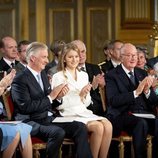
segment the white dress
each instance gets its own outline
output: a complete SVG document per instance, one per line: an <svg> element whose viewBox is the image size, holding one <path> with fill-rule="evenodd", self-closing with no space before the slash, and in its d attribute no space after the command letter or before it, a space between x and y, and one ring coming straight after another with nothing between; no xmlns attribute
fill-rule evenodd
<svg viewBox="0 0 158 158"><path fill-rule="evenodd" d="M89 92L84 100L81 100L79 94L82 88L87 85L89 81L88 78L88 74L85 72L76 70L77 78L75 81L67 69L63 74L63 71L57 72L57 73L53 75L52 82L52 89L57 86L63 83L67 83L69 88L69 92L62 98L62 104L58 107L59 113L60 111L61 116L68 117L70 117L77 121L80 121L86 123L89 121L94 120L106 119L105 118L94 115L91 110L88 110L87 107L92 103L90 94Z"/></svg>

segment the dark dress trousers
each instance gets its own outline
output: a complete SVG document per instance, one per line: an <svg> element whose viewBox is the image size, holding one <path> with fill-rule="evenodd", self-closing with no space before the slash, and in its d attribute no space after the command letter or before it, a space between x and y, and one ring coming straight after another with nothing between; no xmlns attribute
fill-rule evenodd
<svg viewBox="0 0 158 158"><path fill-rule="evenodd" d="M90 92L90 93L93 103L94 104L90 105L89 109L93 111L93 113L97 114L98 115L103 115L104 113L102 105L101 97L99 92L99 88L98 88L94 90L92 88ZM89 63L85 63L86 71L89 77L89 82L92 83L93 77L99 74L101 74L101 71L98 65L91 64Z"/></svg>
<svg viewBox="0 0 158 158"><path fill-rule="evenodd" d="M59 101L53 100L53 104L51 104L49 98L46 96L51 92L51 88L46 74L44 70L43 72L42 70L41 75L44 87L44 91L43 91L33 75L30 71L30 70L26 68L25 70L17 74L12 84L11 93L12 99L15 106L15 119L17 120L21 120L26 123L27 123L33 127L31 134L33 136L37 136L43 139L44 140L48 141L47 146L47 150L48 158L57 158L59 155L59 150L63 140L65 136L74 140L76 148L77 157L79 158L88 157L86 158L92 157L87 139L87 130L84 124L80 123L81 122L61 123L51 123L55 116L48 116L48 111L52 111L52 107L53 108L59 105Z"/></svg>
<svg viewBox="0 0 158 158"><path fill-rule="evenodd" d="M148 75L145 71L135 67L134 72L136 81L136 85L133 85L129 78L124 71L121 65L119 65L114 69L110 71L106 74L106 89L107 99L108 109L107 116L112 123L113 125L113 134L114 136L118 136L121 132L122 130L125 131L131 135L132 135L135 152L135 157L138 158L143 158L145 153L144 151L146 143L146 138L148 133L150 133L154 134L155 128L155 119L146 119L138 117L133 116L131 113L152 113L153 111L154 104L157 103L157 98L153 90L151 89L150 95L148 99L146 98L145 94L141 94L139 97L135 98L134 97L133 91L135 90L139 83L141 81Z"/></svg>

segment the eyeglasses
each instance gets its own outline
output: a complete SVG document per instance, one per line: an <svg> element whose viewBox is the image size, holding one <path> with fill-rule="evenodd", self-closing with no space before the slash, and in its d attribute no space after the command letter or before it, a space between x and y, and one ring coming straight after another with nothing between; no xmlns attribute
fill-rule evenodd
<svg viewBox="0 0 158 158"><path fill-rule="evenodd" d="M122 55L127 57L130 58L137 58L138 56L137 55L127 54L122 54Z"/></svg>

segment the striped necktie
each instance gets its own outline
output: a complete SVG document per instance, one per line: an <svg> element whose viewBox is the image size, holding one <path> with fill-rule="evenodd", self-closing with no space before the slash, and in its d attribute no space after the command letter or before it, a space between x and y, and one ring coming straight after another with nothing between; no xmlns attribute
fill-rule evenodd
<svg viewBox="0 0 158 158"><path fill-rule="evenodd" d="M85 67L81 67L80 70L86 72Z"/></svg>
<svg viewBox="0 0 158 158"><path fill-rule="evenodd" d="M133 84L135 85L135 77L133 73L133 72L130 71L128 74L130 75L130 79Z"/></svg>

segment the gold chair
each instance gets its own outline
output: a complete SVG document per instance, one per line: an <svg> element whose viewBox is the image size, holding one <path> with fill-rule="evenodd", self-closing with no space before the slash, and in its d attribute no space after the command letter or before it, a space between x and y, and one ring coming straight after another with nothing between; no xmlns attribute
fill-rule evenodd
<svg viewBox="0 0 158 158"><path fill-rule="evenodd" d="M68 138L64 138L64 140L62 144L62 146L65 145L69 145L69 155L72 156L72 145L74 145L74 144L73 140ZM61 158L62 158L62 148L61 146L60 157Z"/></svg>
<svg viewBox="0 0 158 158"><path fill-rule="evenodd" d="M14 111L14 106L12 100L11 101L10 91L6 91L2 96L4 102L5 110L6 108L7 118L8 120L12 120L12 116ZM39 150L46 149L46 143L40 139L36 137L31 137L33 150L33 157L36 158L40 158L40 154Z"/></svg>
<svg viewBox="0 0 158 158"><path fill-rule="evenodd" d="M122 131L120 135L121 136L115 137L113 137L112 140L114 141L118 141L119 143L118 147L119 151L119 158L124 158L124 149L125 147L124 142L131 142L132 157L134 157L134 152L133 148L132 137L127 134L126 132ZM149 135L147 137L147 158L152 158L152 140L153 136ZM99 88L99 90L101 97L103 109L107 110L106 109L106 97L105 88Z"/></svg>

